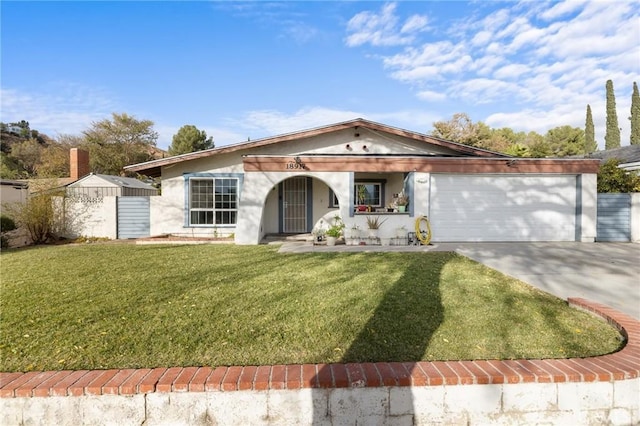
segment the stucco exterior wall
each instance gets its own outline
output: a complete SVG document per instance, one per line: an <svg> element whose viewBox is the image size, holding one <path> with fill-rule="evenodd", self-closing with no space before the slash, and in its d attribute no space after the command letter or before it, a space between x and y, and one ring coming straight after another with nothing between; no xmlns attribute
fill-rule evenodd
<svg viewBox="0 0 640 426"><path fill-rule="evenodd" d="M210 237L217 236L221 237L236 233L236 227L232 226L201 227L195 226L185 226L186 218L187 194L185 184L185 173L196 174L201 173L232 174L243 173L242 158L238 153L218 156L214 162L209 159L200 159L189 162L187 167L166 167L163 171L161 196L150 197L150 235L157 235L168 234L186 236L205 236ZM242 193L240 197L242 204Z"/></svg>
<svg viewBox="0 0 640 426"><path fill-rule="evenodd" d="M90 198L65 198L66 208L66 212L65 219L67 231L67 237L75 238L80 236L117 239L117 222L116 203L117 197L112 197Z"/></svg>
<svg viewBox="0 0 640 426"><path fill-rule="evenodd" d="M632 193L631 196L631 242L640 243L640 193Z"/></svg>
<svg viewBox="0 0 640 426"><path fill-rule="evenodd" d="M427 153L444 155L455 154L453 150L440 146L430 145L417 141L389 134L382 135L381 133L362 128L358 130L347 129L328 134L324 134L309 138L275 144L248 150L244 154L280 155L324 154L355 155L386 154L401 154L410 155Z"/></svg>
<svg viewBox="0 0 640 426"><path fill-rule="evenodd" d="M262 228L266 234L274 234L279 232L279 190L276 184L268 193L264 208L264 212L262 220Z"/></svg>
<svg viewBox="0 0 640 426"><path fill-rule="evenodd" d="M237 244L257 244L267 232L266 229L272 229L272 223L268 228L264 227L263 214L263 206L273 188L287 178L300 176L300 172L263 172L245 173L243 188L241 196L241 204L238 214L238 221L235 240ZM318 172L305 174L305 176L314 177L321 180L331 187L338 195L340 206L340 216L344 218L349 217L349 204L350 172L341 173ZM327 198L318 191L317 198L319 205L321 197Z"/></svg>
<svg viewBox="0 0 640 426"><path fill-rule="evenodd" d="M596 238L597 228L597 174L583 174L578 177L577 199L581 205L580 216L577 220L581 223L579 229L580 233L575 240L585 242L595 242Z"/></svg>

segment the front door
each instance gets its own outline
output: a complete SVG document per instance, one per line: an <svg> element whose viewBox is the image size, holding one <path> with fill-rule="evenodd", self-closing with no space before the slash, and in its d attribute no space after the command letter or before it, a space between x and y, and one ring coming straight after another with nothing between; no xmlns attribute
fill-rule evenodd
<svg viewBox="0 0 640 426"><path fill-rule="evenodd" d="M307 232L307 177L295 177L287 179L283 183L283 233L303 233Z"/></svg>

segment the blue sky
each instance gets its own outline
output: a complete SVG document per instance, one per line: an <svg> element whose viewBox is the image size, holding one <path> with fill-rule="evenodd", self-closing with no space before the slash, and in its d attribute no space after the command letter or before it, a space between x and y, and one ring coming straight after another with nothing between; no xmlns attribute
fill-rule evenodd
<svg viewBox="0 0 640 426"><path fill-rule="evenodd" d="M613 79L623 146L628 144L630 101L633 81L640 83L640 1L605 1L585 2L572 0L561 2L460 2L310 2L168 2L1 2L1 122L28 120L32 127L49 135L76 134L114 112L125 112L138 118L153 120L159 133L158 146L165 149L181 125L192 124L212 135L217 146L324 125L360 117L420 132L430 132L434 121L446 119L460 111L495 128L543 132L560 125L584 127L586 104L591 104L599 146L604 147L606 79Z"/></svg>

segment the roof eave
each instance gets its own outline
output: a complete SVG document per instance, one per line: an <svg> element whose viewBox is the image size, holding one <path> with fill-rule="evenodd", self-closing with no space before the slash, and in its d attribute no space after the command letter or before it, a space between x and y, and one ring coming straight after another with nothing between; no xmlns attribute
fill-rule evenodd
<svg viewBox="0 0 640 426"><path fill-rule="evenodd" d="M216 155L265 146L297 139L303 139L359 126L400 136L448 148L460 153L482 157L511 157L510 155L486 150L403 129L378 123L360 118L334 124L260 139L216 148L184 154L178 156L161 159L125 166L124 171L135 172L152 177L161 177L161 167L182 162Z"/></svg>

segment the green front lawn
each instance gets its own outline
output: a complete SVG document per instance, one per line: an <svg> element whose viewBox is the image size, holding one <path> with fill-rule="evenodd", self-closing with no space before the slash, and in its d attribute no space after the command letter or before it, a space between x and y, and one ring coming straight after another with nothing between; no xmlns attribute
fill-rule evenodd
<svg viewBox="0 0 640 426"><path fill-rule="evenodd" d="M618 333L604 322L582 312L569 308L566 303L463 257L450 253L325 253L297 255L280 255L273 246L200 245L196 246L141 246L111 243L30 248L1 253L0 311L0 371L123 368L127 367L247 365L338 362L579 357L613 352L619 347Z"/></svg>

